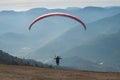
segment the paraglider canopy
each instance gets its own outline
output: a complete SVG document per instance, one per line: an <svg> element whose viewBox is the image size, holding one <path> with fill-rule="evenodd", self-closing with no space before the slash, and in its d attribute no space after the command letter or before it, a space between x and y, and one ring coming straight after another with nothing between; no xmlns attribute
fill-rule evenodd
<svg viewBox="0 0 120 80"><path fill-rule="evenodd" d="M51 13L45 14L40 16L34 20L32 22L29 27L29 29L30 31L33 25L34 24L38 21L51 16L61 16L70 18L75 20L81 24L82 24L82 25L86 31L86 26L84 22L80 19L77 17L67 13L53 12L55 13Z"/></svg>

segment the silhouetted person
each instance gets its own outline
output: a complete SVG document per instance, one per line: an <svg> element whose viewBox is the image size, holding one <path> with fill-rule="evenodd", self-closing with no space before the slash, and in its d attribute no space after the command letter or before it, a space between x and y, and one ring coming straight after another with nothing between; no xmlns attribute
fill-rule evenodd
<svg viewBox="0 0 120 80"><path fill-rule="evenodd" d="M59 66L60 60L61 59L63 59L61 57L57 56L54 58L56 61L56 65Z"/></svg>

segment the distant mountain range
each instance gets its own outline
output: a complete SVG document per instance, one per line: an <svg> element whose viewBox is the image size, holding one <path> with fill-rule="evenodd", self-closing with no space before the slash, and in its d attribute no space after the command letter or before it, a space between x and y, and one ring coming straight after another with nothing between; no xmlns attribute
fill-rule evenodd
<svg viewBox="0 0 120 80"><path fill-rule="evenodd" d="M105 71L120 71L120 58L119 60L120 54L119 56L120 48L120 36L119 38L120 32L120 7L108 7L104 8L98 7L88 7L84 8L70 7L71 8L61 9L55 9L37 8L26 11L17 12L13 11L1 11L0 14L0 49L4 50L11 53L11 54L19 57L23 57L33 59L44 62L45 63L51 64L55 64L53 60L53 59L55 55L59 55L63 58L61 64L61 66L66 66L75 68L80 69L92 70ZM85 31L80 24L70 19L62 17L50 17L43 20L34 25L34 29L33 27L31 31L28 30L28 27L31 21L35 18L41 15L50 12L63 12L75 15L81 19L85 22L87 26L87 30Z"/></svg>

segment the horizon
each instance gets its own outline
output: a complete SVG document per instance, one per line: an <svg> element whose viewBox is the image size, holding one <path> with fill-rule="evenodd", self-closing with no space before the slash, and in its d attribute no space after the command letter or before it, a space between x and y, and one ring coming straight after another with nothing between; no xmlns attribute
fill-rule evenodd
<svg viewBox="0 0 120 80"><path fill-rule="evenodd" d="M60 8L52 8L40 7L36 7L28 9L20 10L16 10L10 9L0 10L1 11L13 11L17 12L26 11L34 9L43 9L41 8L50 10L55 9L64 9L62 10L70 8L75 8L84 9L89 7L94 8L111 8L116 7L114 8L119 7L120 7L120 6L108 6L104 7L98 6L86 6L84 7L72 7Z"/></svg>
<svg viewBox="0 0 120 80"><path fill-rule="evenodd" d="M79 0L81 1L75 0L70 0L72 1L66 0L59 0L61 1L57 0L59 1L53 0L48 1L40 0L35 0L37 1L29 0L30 1L22 0L13 0L9 1L5 0L3 1L1 1L0 6L0 11L3 10L10 10L21 11L28 10L34 8L41 8L54 9L58 8L60 9L64 9L70 7L76 7L83 8L88 6L103 7L109 7L116 6L120 6L120 1L118 0L105 0L107 1L101 0L102 1L94 0Z"/></svg>

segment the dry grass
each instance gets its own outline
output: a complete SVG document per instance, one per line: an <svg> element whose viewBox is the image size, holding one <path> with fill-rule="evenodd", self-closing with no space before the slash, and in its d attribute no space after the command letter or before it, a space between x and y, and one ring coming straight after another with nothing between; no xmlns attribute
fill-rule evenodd
<svg viewBox="0 0 120 80"><path fill-rule="evenodd" d="M0 68L0 80L120 80L120 73L116 73L110 72L109 73L97 72L81 71L75 70L63 70L44 68L33 67L23 66L19 66L3 65L1 63Z"/></svg>

